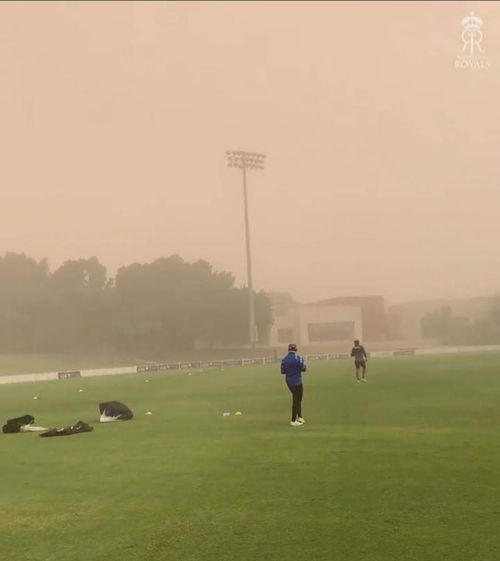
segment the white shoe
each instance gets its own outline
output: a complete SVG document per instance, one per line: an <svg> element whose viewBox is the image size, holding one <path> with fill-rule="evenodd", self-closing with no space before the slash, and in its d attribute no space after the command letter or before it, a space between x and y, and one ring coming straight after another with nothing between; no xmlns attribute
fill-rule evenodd
<svg viewBox="0 0 500 561"><path fill-rule="evenodd" d="M367 382L366 378L362 378L363 383L364 382Z"/></svg>
<svg viewBox="0 0 500 561"><path fill-rule="evenodd" d="M361 380L359 379L357 379L357 383L360 383Z"/></svg>
<svg viewBox="0 0 500 561"><path fill-rule="evenodd" d="M291 420L290 425L294 427L298 427L302 426L303 423L302 423L298 421L292 421Z"/></svg>
<svg viewBox="0 0 500 561"><path fill-rule="evenodd" d="M301 417L297 417L296 421L297 421L302 424L306 423L305 422L305 420Z"/></svg>

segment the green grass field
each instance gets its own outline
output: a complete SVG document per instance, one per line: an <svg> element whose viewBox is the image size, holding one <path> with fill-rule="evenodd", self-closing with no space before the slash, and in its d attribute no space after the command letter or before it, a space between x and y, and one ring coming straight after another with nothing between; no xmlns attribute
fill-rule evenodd
<svg viewBox="0 0 500 561"><path fill-rule="evenodd" d="M32 434L0 435L1 465L0 488L0 558L10 561L411 561L495 561L499 558L500 494L500 356L494 355L452 357L375 359L369 365L369 383L354 384L350 362L312 363L305 382L304 415L308 424L298 429L288 426L290 398L275 367L247 367L221 371L123 376L0 386L0 410L3 419L31 412L39 424L58 427L81 419L95 424L94 433L48 439ZM98 401L118 399L131 406L137 416L132 422L98 425ZM242 417L222 417L222 411L243 411Z"/></svg>

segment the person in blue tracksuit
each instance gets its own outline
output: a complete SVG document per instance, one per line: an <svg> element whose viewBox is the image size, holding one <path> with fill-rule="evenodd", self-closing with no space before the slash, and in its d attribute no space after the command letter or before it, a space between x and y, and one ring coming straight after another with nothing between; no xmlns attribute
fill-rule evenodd
<svg viewBox="0 0 500 561"><path fill-rule="evenodd" d="M281 362L281 372L285 377L286 383L292 395L292 415L290 424L295 427L302 426L305 422L302 416L301 406L303 393L302 373L306 371L306 364L304 358L297 353L297 345L292 343L288 345L288 352Z"/></svg>

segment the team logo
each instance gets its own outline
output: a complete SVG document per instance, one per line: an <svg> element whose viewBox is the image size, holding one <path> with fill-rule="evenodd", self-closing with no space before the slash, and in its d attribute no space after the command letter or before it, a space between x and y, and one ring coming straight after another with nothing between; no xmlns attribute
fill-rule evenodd
<svg viewBox="0 0 500 561"><path fill-rule="evenodd" d="M476 69L489 68L491 65L482 45L483 39L483 34L482 30L483 20L472 12L462 19L462 31L461 36L463 43L462 50L456 57L455 64L455 68L466 69Z"/></svg>

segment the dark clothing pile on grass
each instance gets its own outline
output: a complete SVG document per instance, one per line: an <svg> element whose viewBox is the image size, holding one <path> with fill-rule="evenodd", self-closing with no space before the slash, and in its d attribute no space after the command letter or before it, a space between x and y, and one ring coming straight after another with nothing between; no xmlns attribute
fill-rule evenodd
<svg viewBox="0 0 500 561"><path fill-rule="evenodd" d="M2 428L3 433L9 433L32 432L38 432L48 430L47 428L34 425L35 419L32 415L28 414L15 418L7 420L6 424Z"/></svg>
<svg viewBox="0 0 500 561"><path fill-rule="evenodd" d="M73 425L68 426L57 429L54 428L40 434L40 437L47 437L64 436L78 434L93 431L93 427L90 425L82 421L79 421Z"/></svg>

